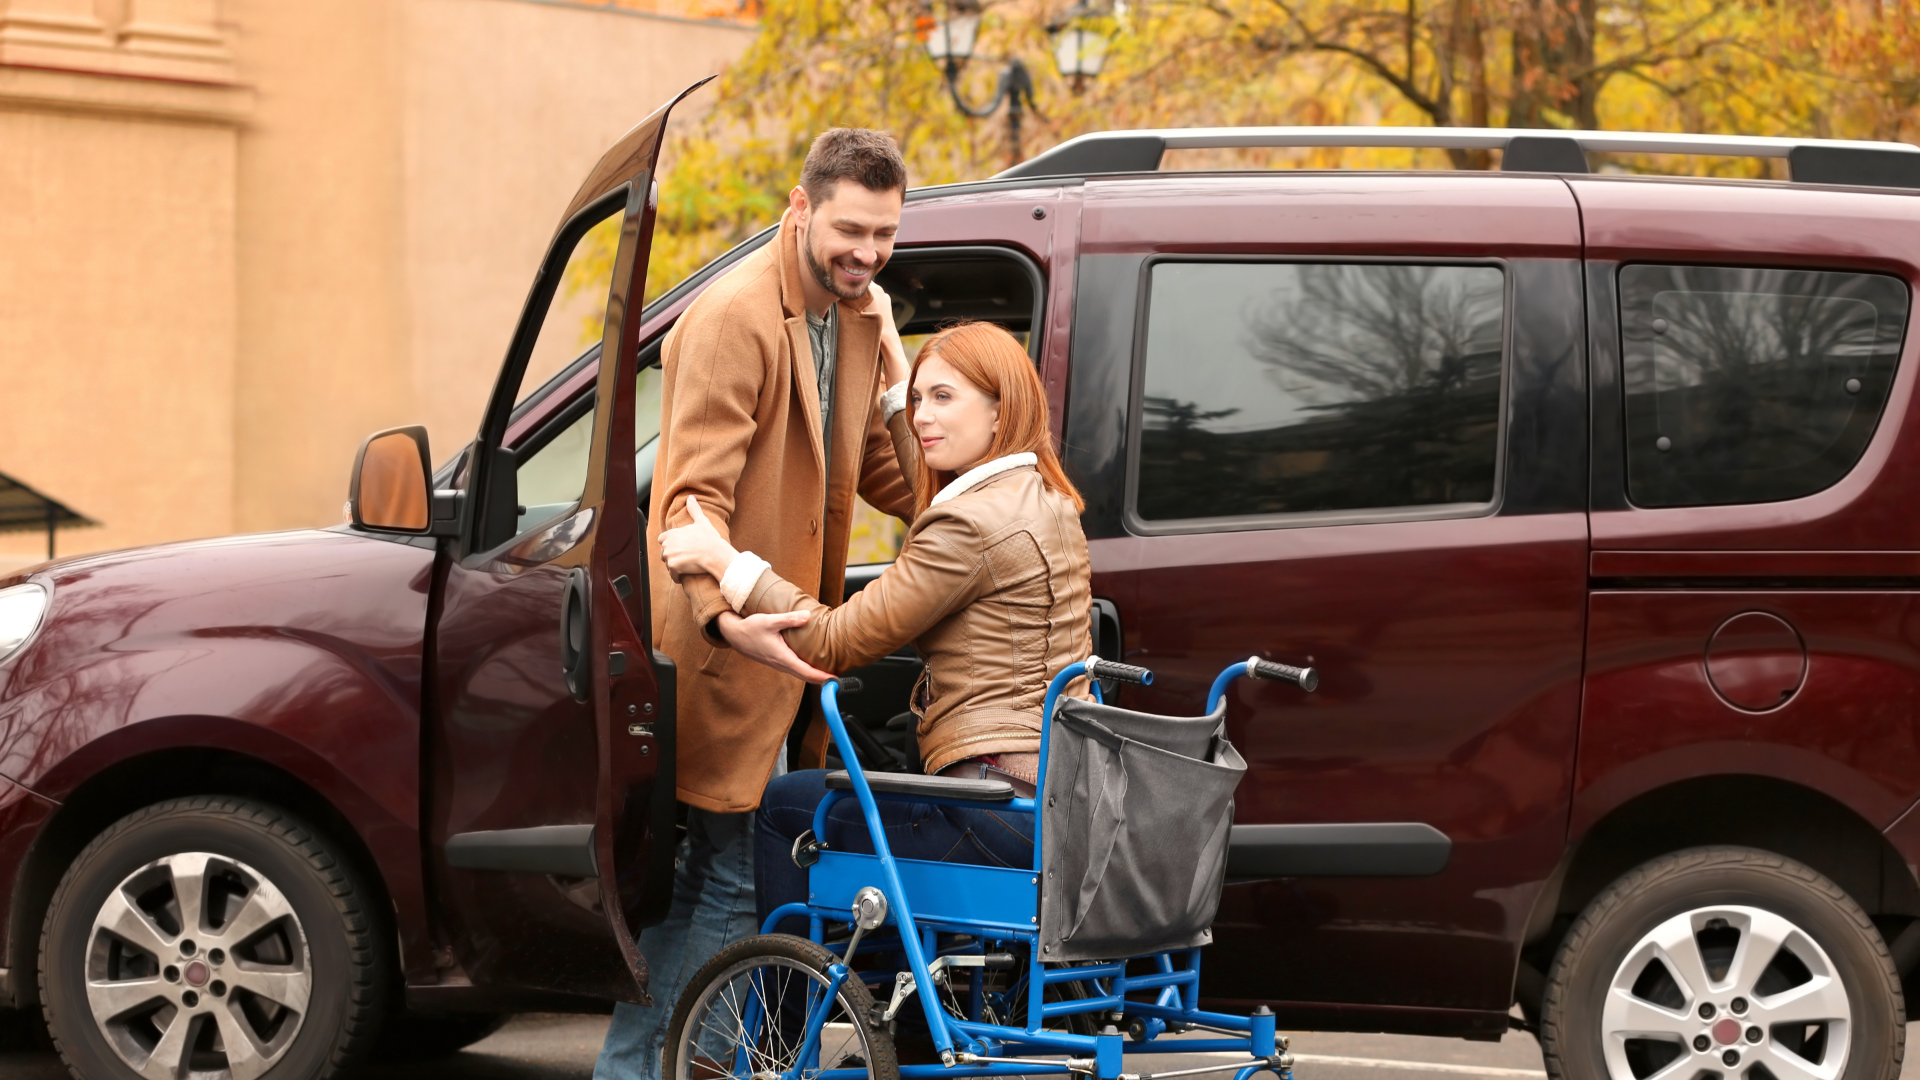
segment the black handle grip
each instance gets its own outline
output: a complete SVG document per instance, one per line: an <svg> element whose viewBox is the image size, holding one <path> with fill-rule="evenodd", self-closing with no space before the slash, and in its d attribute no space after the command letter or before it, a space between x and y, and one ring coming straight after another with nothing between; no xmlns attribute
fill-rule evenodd
<svg viewBox="0 0 1920 1080"><path fill-rule="evenodd" d="M859 693L864 689L862 680L856 677L848 676L842 676L835 679L839 686L839 695L850 695Z"/></svg>
<svg viewBox="0 0 1920 1080"><path fill-rule="evenodd" d="M1087 661L1087 674L1093 679L1109 679L1121 682L1139 685L1152 685L1153 673L1147 668L1119 663L1095 657Z"/></svg>
<svg viewBox="0 0 1920 1080"><path fill-rule="evenodd" d="M1303 691L1312 692L1317 688L1319 680L1317 670L1311 667L1297 667L1253 657L1249 661L1249 674L1252 678L1289 682L1299 686Z"/></svg>
<svg viewBox="0 0 1920 1080"><path fill-rule="evenodd" d="M591 623L589 615L590 579L585 568L574 567L566 579L560 626L560 644L563 680L575 701L584 702L589 699L592 688L590 658Z"/></svg>

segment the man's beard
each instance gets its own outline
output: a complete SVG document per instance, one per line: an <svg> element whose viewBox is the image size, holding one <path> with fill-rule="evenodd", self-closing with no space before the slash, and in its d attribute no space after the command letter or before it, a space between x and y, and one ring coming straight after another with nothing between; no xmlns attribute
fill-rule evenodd
<svg viewBox="0 0 1920 1080"><path fill-rule="evenodd" d="M845 290L836 283L831 267L822 265L815 255L813 241L812 228L810 224L803 238L803 254L808 268L818 283L831 294L842 300L858 301L867 295L867 284L863 283L856 289L852 291Z"/></svg>

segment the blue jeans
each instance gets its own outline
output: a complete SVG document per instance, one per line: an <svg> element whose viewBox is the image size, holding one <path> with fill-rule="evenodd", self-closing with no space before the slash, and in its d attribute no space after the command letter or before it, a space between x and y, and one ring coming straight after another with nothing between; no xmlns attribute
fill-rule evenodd
<svg viewBox="0 0 1920 1080"><path fill-rule="evenodd" d="M672 1013L688 981L705 963L727 945L758 933L753 904L754 874L753 813L724 814L688 808L687 835L677 855L672 903L666 921L642 932L638 945L650 968L649 992L655 1001L651 1008L618 1003L594 1072L594 1080L659 1080L662 1073L662 1056Z"/></svg>
<svg viewBox="0 0 1920 1080"><path fill-rule="evenodd" d="M890 850L896 857L1023 868L1033 866L1032 814L945 807L883 799L876 802ZM795 865L790 854L795 840L812 826L814 811L827 793L824 770L802 770L774 779L768 786L756 816L754 869L761 921L782 904L807 900L807 871ZM859 805L848 797L832 807L826 841L833 850L872 854L873 848ZM780 929L805 935L805 922L788 918Z"/></svg>

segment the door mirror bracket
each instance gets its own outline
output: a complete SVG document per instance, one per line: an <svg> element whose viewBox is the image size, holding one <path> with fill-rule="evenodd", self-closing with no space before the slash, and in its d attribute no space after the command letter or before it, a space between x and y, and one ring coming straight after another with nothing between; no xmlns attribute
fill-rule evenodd
<svg viewBox="0 0 1920 1080"><path fill-rule="evenodd" d="M432 492L430 528L428 534L437 538L458 536L461 514L464 506L466 493L458 490L440 489Z"/></svg>

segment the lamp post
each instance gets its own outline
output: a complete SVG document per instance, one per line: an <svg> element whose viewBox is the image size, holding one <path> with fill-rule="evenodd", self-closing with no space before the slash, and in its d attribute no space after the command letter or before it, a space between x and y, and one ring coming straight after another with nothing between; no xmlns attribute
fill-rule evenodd
<svg viewBox="0 0 1920 1080"><path fill-rule="evenodd" d="M1069 10L1061 21L1049 27L1055 46L1054 54L1056 65L1062 76L1071 80L1073 93L1082 93L1086 81L1098 76L1102 68L1110 37L1110 29L1098 25L1108 17L1108 12L1081 5Z"/></svg>
<svg viewBox="0 0 1920 1080"><path fill-rule="evenodd" d="M958 89L958 79L966 62L973 56L981 19L979 0L956 0L945 18L934 20L925 43L930 58L942 65L945 82L956 107L966 116L983 119L992 115L1004 101L1007 106L1010 167L1022 161L1021 128L1024 110L1034 107L1033 80L1024 62L1017 57L1009 58L998 79L993 97L984 106L969 106ZM1108 14L1104 10L1081 5L1070 10L1060 21L1047 27L1054 42L1054 58L1062 76L1071 79L1074 94L1082 92L1086 81L1098 75L1104 61L1109 33L1095 25Z"/></svg>

